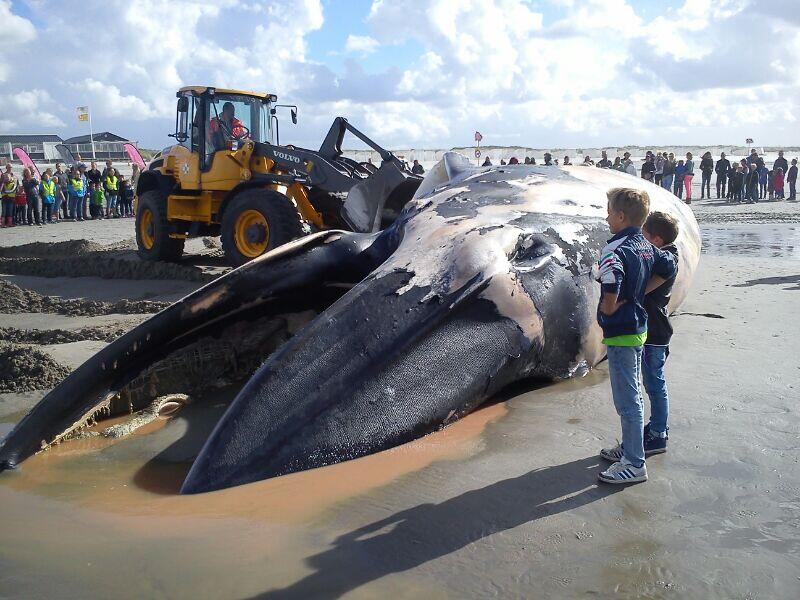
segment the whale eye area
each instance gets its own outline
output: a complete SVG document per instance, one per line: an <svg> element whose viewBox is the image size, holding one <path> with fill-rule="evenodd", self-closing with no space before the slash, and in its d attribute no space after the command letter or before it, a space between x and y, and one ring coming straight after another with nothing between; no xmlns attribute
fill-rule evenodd
<svg viewBox="0 0 800 600"><path fill-rule="evenodd" d="M522 270L529 270L538 268L544 265L547 261L557 250L557 246L550 241L545 236L539 235L533 235L520 237L516 246L509 259L516 268Z"/></svg>

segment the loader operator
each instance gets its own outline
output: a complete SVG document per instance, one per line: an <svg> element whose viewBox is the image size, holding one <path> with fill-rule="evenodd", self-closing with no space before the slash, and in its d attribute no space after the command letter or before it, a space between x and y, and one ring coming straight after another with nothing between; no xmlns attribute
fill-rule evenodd
<svg viewBox="0 0 800 600"><path fill-rule="evenodd" d="M230 102L224 102L222 111L218 116L211 119L209 130L212 143L216 151L226 149L228 140L239 140L249 137L249 132L240 120L235 117L235 110L234 105Z"/></svg>

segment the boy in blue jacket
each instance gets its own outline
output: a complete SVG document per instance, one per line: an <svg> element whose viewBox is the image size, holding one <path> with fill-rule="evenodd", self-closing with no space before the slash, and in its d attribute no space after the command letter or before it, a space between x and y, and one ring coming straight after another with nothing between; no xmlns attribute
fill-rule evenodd
<svg viewBox="0 0 800 600"><path fill-rule="evenodd" d="M603 332L603 343L607 346L608 366L614 404L621 421L622 443L613 448L601 450L601 457L615 462L598 476L600 481L616 484L647 481L644 449L643 402L639 380L642 363L643 345L647 338L647 312L644 306L645 293L649 283L669 279L677 272L676 260L672 255L654 247L643 235L641 228L648 216L650 203L648 193L629 188L617 188L608 192L607 221L613 236L602 250L600 264L601 295L597 317Z"/></svg>

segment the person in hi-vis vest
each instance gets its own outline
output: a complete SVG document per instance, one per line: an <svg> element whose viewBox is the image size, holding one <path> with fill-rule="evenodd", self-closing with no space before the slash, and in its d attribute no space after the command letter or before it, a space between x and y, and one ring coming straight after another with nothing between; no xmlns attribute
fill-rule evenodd
<svg viewBox="0 0 800 600"><path fill-rule="evenodd" d="M104 179L103 184L106 196L106 217L119 216L118 208L119 196L119 180L116 171L113 167L107 167L107 173Z"/></svg>

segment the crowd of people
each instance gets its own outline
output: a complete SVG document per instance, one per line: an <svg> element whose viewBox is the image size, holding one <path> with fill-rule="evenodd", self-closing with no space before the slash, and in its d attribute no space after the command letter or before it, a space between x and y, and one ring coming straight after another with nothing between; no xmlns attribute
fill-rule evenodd
<svg viewBox="0 0 800 600"><path fill-rule="evenodd" d="M23 168L20 180L14 172L13 166L9 163L0 177L0 196L2 203L0 217L0 227L12 227L20 225L43 226L60 220L75 221L130 217L134 216L134 189L132 184L114 168L112 161L108 159L102 172L93 161L87 170L85 163L79 162L66 169L60 161L53 168L46 169L39 180L36 173L30 168ZM136 176L135 166L132 181Z"/></svg>
<svg viewBox="0 0 800 600"><path fill-rule="evenodd" d="M102 173L92 161L89 168L81 161L67 168L60 162L43 173L40 181L31 169L25 167L19 180L9 162L0 176L0 227L12 227L18 225L44 225L60 220L77 221L134 216L133 200L134 190L132 183L115 169L111 160L107 160ZM597 162L587 154L580 165L618 170L650 181L672 192L687 203L692 202L692 186L697 169L701 176L701 199L711 198L711 182L715 177L716 198L736 202L754 203L766 199L780 199L797 200L798 158L793 158L790 165L781 150L770 169L756 149L752 149L750 155L732 163L724 153L715 162L710 152L705 152L697 165L691 152L686 153L685 159L676 159L674 153L648 151L638 172L629 152L610 160L605 149ZM543 155L544 166L573 166L569 156L564 156L562 163L549 152ZM501 165L521 164L515 156L501 161ZM414 159L412 171L424 175L424 168ZM537 165L536 158L526 156L522 164ZM491 159L487 156L482 166L492 166ZM137 174L134 166L133 181ZM788 198L785 190L788 185Z"/></svg>
<svg viewBox="0 0 800 600"><path fill-rule="evenodd" d="M711 181L715 176L716 199L752 203L766 199L785 199L796 201L796 189L798 174L798 159L794 158L789 165L782 150L770 169L756 149L752 149L749 156L731 164L724 152L716 162L710 152L705 152L697 165L691 152L686 153L685 159L676 159L674 153L647 151L643 164L638 171L628 151L610 161L606 151L601 151L601 158L595 161L587 154L580 165L617 170L648 180L672 192L687 203L692 202L692 187L696 169L701 173L701 199L711 198ZM543 166L573 165L569 156L564 156L561 163L549 153L544 153ZM521 164L516 157L511 157L508 162L501 160L501 165ZM535 157L525 157L523 164L537 165ZM491 159L487 156L482 166L492 166ZM788 198L784 192L787 184L789 189Z"/></svg>

